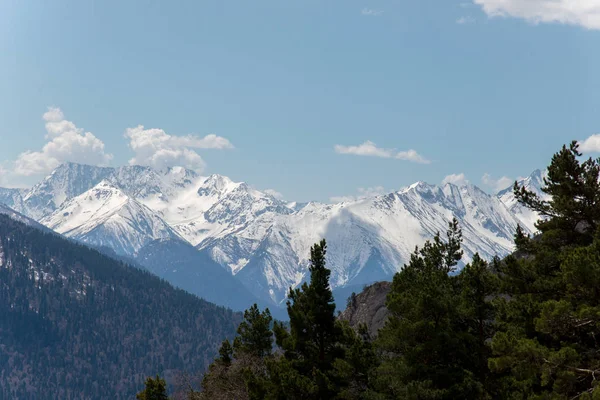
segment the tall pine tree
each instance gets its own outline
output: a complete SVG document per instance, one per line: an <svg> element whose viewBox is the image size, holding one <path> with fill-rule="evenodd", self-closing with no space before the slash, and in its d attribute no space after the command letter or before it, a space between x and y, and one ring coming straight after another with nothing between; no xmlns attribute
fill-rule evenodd
<svg viewBox="0 0 600 400"><path fill-rule="evenodd" d="M517 399L579 399L600 398L596 377L600 375L600 347L596 339L596 333L600 327L600 292L598 288L600 272L600 242L597 237L600 220L600 185L598 181L600 168L597 160L590 159L581 162L577 143L573 142L569 147L565 146L553 156L542 191L551 197L546 201L516 184L513 192L519 201L545 218L536 224L540 234L531 239L518 230L516 236L517 253L499 263L502 296L497 299L497 325L499 330L492 340L493 357L489 361L490 368L497 373L505 396Z"/></svg>
<svg viewBox="0 0 600 400"><path fill-rule="evenodd" d="M412 255L410 261L394 278L387 302L387 306L391 314L387 323L380 331L377 343L383 357L381 366L377 370L376 387L386 399L480 399L486 396L484 387L485 371L480 370L485 361L485 340L487 336L489 312L485 304L487 293L491 291L485 263L476 255L472 264L466 267L463 276L452 275L462 255L461 245L462 237L457 221L453 220L449 225L446 242L438 234Z"/></svg>
<svg viewBox="0 0 600 400"><path fill-rule="evenodd" d="M332 374L334 359L344 357L344 351L341 342L343 336L342 331L335 318L335 304L329 282L330 272L326 267L326 241L322 240L311 248L310 265L309 269L311 276L309 283L305 283L299 288L290 291L287 306L289 318L289 332L282 324L276 324L275 329L276 342L284 352L284 359L277 365L273 365L272 371L278 382L272 388L273 398L277 398L291 391L300 398L307 396L317 399L329 399L334 397L338 387Z"/></svg>
<svg viewBox="0 0 600 400"><path fill-rule="evenodd" d="M145 388L140 392L136 395L136 399L141 400L168 400L166 385L166 381L157 375L156 378L148 377L145 382Z"/></svg>

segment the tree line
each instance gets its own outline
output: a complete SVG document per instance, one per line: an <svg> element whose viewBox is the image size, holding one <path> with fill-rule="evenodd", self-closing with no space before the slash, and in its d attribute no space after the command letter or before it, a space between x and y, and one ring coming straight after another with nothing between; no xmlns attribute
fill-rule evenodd
<svg viewBox="0 0 600 400"><path fill-rule="evenodd" d="M514 193L518 201L541 216L536 225L538 233L530 237L519 227L515 233L515 252L504 259L484 260L476 254L459 272L456 268L463 257L461 231L456 220L451 222L445 235L438 234L412 254L409 262L394 277L386 304L390 313L388 321L373 339L364 325L352 330L347 322L337 319L326 266L326 241L319 242L310 249L310 282L290 291L287 306L289 326L273 320L268 309L261 311L256 305L246 311L233 342L225 339L216 358L205 374L199 391L190 388L185 395L188 400L213 399L373 399L432 399L572 399L600 399L600 336L600 210L600 163L594 159L581 160L577 142L573 142L553 155L542 189L548 200L515 183ZM140 400L167 399L167 387L159 376L147 380L145 389L137 395Z"/></svg>

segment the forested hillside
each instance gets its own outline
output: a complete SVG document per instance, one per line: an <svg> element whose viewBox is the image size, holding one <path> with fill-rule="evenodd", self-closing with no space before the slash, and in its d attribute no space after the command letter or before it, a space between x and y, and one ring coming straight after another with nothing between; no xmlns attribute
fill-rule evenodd
<svg viewBox="0 0 600 400"><path fill-rule="evenodd" d="M86 247L72 243L54 234L49 234L15 221L4 215L0 215L0 399L131 399L148 374L159 372L171 378L179 371L202 371L214 356L222 339L233 335L241 318L240 314L214 305L173 287L151 274L116 261Z"/></svg>

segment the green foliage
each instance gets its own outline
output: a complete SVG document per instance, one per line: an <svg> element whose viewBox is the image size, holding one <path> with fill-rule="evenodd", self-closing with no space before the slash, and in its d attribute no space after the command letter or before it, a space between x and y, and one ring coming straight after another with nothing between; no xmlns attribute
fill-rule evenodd
<svg viewBox="0 0 600 400"><path fill-rule="evenodd" d="M276 342L283 349L284 357L280 363L272 363L270 371L276 378L270 386L269 397L278 398L293 391L300 397L310 396L310 398L324 399L333 398L337 390L338 384L332 375L333 367L336 358L344 358L344 350L342 345L343 333L335 318L335 305L329 283L330 272L325 266L326 242L323 240L311 248L310 269L311 277L309 283L304 283L301 288L290 290L287 306L290 323L289 334L280 324L276 324L275 330Z"/></svg>
<svg viewBox="0 0 600 400"><path fill-rule="evenodd" d="M577 143L573 142L569 147L564 146L552 159L543 191L552 197L546 202L515 184L515 194L522 203L547 217L536 225L541 234L532 239L518 232L515 239L519 256L509 257L498 264L502 295L496 301L498 331L491 342L493 355L489 360L490 369L497 373L499 386L503 388L505 396L521 399L580 399L598 397L600 393L596 388L596 376L600 371L600 351L596 336L600 323L600 242L598 235L598 224L600 220L600 185L598 181L600 168L597 160L589 159L580 163Z"/></svg>
<svg viewBox="0 0 600 400"><path fill-rule="evenodd" d="M310 284L304 283L300 289L290 290L287 306L290 323L290 334L276 338L280 342L287 358L296 360L297 369L304 373L309 373L315 365L321 371L329 370L336 355L340 354L339 341L341 333L339 328L335 323L335 306L332 293L329 284L330 271L325 267L326 244L324 240L319 244L315 244L311 249Z"/></svg>
<svg viewBox="0 0 600 400"><path fill-rule="evenodd" d="M542 240L552 242L555 246L576 245L585 245L590 243L600 221L600 167L597 160L591 158L581 163L578 158L582 155L578 150L578 143L574 140L569 147L565 146L557 153L553 157L548 169L548 176L544 180L543 192L551 196L549 200L542 200L524 187L519 187L515 181L514 192L516 197L522 204L546 217L537 223L537 227L542 234Z"/></svg>
<svg viewBox="0 0 600 400"><path fill-rule="evenodd" d="M136 399L141 400L168 400L166 385L166 381L156 374L156 378L148 377L145 382L145 389L140 392L136 395Z"/></svg>
<svg viewBox="0 0 600 400"><path fill-rule="evenodd" d="M0 215L0 251L3 265L0 271L0 399L80 399L84 398L133 399L143 385L146 376L186 370L201 373L218 351L218 340L233 336L242 315L209 303L172 286L149 273L129 266L54 234L46 234Z"/></svg>
<svg viewBox="0 0 600 400"><path fill-rule="evenodd" d="M263 317L255 307L246 312L246 320L256 321L241 329L232 349L224 342L221 357L210 367L212 376L219 369L235 376L244 388L243 395L237 395L225 386L205 398L282 399L415 399L600 400L600 337L600 166L598 160L581 161L577 143L573 142L553 156L542 190L551 197L547 201L515 183L514 192L517 200L543 217L537 224L538 234L530 238L519 225L514 236L516 252L502 260L483 261L476 253L457 275L456 270L462 256L462 236L456 220L451 221L444 241L439 234L413 253L408 264L395 276L387 300L389 319L374 341L369 337L367 328L362 326L356 331L343 322L335 320L328 271L325 267L326 243L322 241L311 249L311 281L290 292L288 307L290 328L276 322L272 327L278 352L271 354L270 316ZM252 354L260 363L241 363L238 354ZM355 307L355 295L349 298L348 307ZM225 392L230 397L217 397ZM231 361L232 351L237 360Z"/></svg>
<svg viewBox="0 0 600 400"><path fill-rule="evenodd" d="M290 299L287 305L290 318L289 329L283 324L275 322L271 331L272 319L268 309L261 313L255 305L244 313L244 320L240 325L232 348L228 341L223 342L219 357L210 367L203 380L203 392L190 394L190 399L319 399L365 399L372 392L370 386L371 372L378 363L378 358L369 337L367 328L363 325L357 333L346 324L335 320L335 306L329 283L330 271L325 267L326 243L322 241L311 248L311 280L295 290L290 290ZM273 334L279 350L277 354L272 353Z"/></svg>
<svg viewBox="0 0 600 400"><path fill-rule="evenodd" d="M260 385L266 370L266 362L271 356L272 351L273 333L271 329L272 318L268 308L261 313L256 304L244 312L244 318L238 327L237 334L232 346L228 340L224 341L219 351L220 356L209 368L202 381L203 393L192 392L188 397L192 399L242 399L257 398L257 392L261 394Z"/></svg>
<svg viewBox="0 0 600 400"><path fill-rule="evenodd" d="M389 398L428 399L486 398L485 386L488 380L486 339L490 336L492 310L487 298L494 291L495 282L487 264L476 254L471 264L466 266L459 276L449 275L455 268L462 255L460 247L461 233L456 220L450 222L446 241L442 241L439 234L430 242L414 252L409 263L394 278L387 303L391 315L386 325L380 330L377 344L383 355L383 361L377 372L377 389Z"/></svg>
<svg viewBox="0 0 600 400"><path fill-rule="evenodd" d="M253 355L260 358L264 357L270 354L272 350L273 337L273 333L271 329L272 319L269 309L261 313L256 303L252 307L244 312L244 319L237 329L238 336L235 338L233 348L236 353L242 352Z"/></svg>
<svg viewBox="0 0 600 400"><path fill-rule="evenodd" d="M223 341L221 346L219 350L219 356L218 360L225 365L230 365L232 361L233 353L233 348L230 343L228 339L224 340L226 341Z"/></svg>
<svg viewBox="0 0 600 400"><path fill-rule="evenodd" d="M376 394L373 389L372 385L373 373L379 364L379 357L375 349L367 326L363 324L359 325L357 333L345 321L340 323L343 333L343 342L346 348L345 357L336 359L333 365L335 381L344 383L340 387L335 399L353 400L358 399L375 398Z"/></svg>

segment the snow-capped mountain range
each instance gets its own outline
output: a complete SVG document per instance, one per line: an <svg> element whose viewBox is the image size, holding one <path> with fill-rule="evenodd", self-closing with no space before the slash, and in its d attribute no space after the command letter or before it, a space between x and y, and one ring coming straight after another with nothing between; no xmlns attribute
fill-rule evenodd
<svg viewBox="0 0 600 400"><path fill-rule="evenodd" d="M444 232L453 216L458 219L463 232L466 262L477 252L485 258L507 255L513 248L512 238L518 223L532 233L536 216L516 203L510 187L495 195L488 194L473 185L458 186L451 184L437 186L419 182L393 193L349 202L326 204L313 202L302 204L284 202L249 186L219 175L204 177L184 168L176 167L160 171L140 166L105 168L68 163L60 166L47 177L30 189L0 189L0 203L64 235L97 247L110 247L119 255L136 257L155 240L185 241L217 263L238 280L257 298L279 305L285 300L288 289L307 279L309 248L324 236L328 243L328 267L332 270L331 281L333 289L389 278L406 263L414 249L439 231ZM539 194L543 181L542 171L536 171L522 183Z"/></svg>

